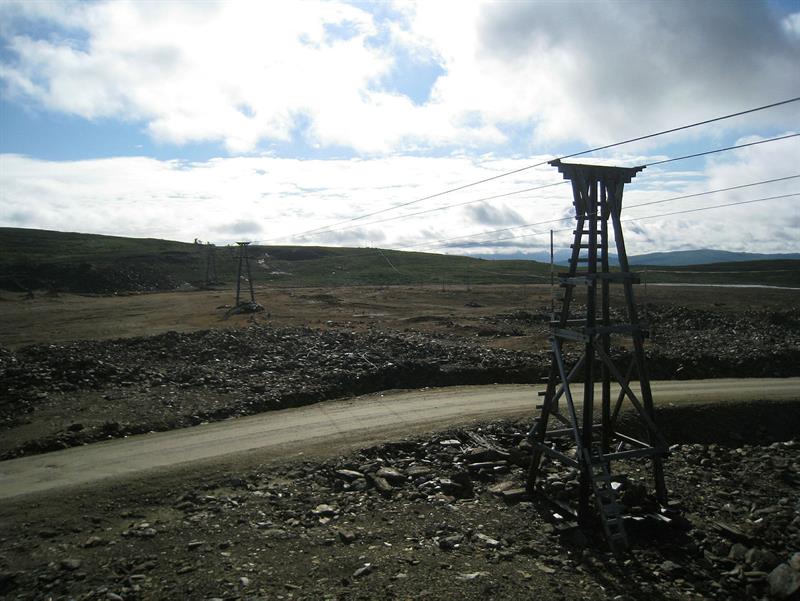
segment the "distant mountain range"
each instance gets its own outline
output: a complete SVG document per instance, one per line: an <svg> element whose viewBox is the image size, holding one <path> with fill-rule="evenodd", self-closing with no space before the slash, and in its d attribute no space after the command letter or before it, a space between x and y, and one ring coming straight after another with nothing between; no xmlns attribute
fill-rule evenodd
<svg viewBox="0 0 800 601"><path fill-rule="evenodd" d="M730 262L741 262L771 260L793 260L800 259L800 253L768 254L737 252L709 249L702 249L698 250L691 250L651 253L629 257L629 263L640 265L665 266L683 266Z"/></svg>
<svg viewBox="0 0 800 601"><path fill-rule="evenodd" d="M800 259L800 253L768 254L738 252L710 249L660 252L629 256L629 263L636 265L663 266L684 266L731 262L742 262L768 260L795 260ZM531 260L548 263L550 259L550 252L545 252L496 254L492 255L488 254L472 255L483 259L512 260ZM567 264L571 253L563 251L555 251L555 262L561 264ZM612 262L616 264L616 256L612 256Z"/></svg>

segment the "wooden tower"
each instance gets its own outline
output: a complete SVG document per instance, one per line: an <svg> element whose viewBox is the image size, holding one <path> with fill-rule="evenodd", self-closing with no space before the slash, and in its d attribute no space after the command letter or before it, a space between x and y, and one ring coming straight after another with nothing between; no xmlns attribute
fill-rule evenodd
<svg viewBox="0 0 800 601"><path fill-rule="evenodd" d="M249 287L250 297L250 302L253 306L256 304L255 300L252 276L247 248L251 242L238 242L236 243L239 247L236 292L236 297L235 308L242 304L240 298L243 265L246 272L246 276Z"/></svg>
<svg viewBox="0 0 800 601"><path fill-rule="evenodd" d="M667 504L662 461L668 449L655 424L651 391L644 351L645 325L640 322L634 300L634 285L639 280L629 269L621 222L623 189L644 167L629 168L567 163L556 160L551 162L572 185L576 224L568 272L559 274L559 281L564 293L560 311L554 315L550 340L552 361L542 405L530 433L533 452L527 483L531 496L541 494L536 482L544 456L579 470L578 524L585 527L599 517L612 550L618 551L628 547L620 506L611 483L613 460L643 458L650 460L658 501ZM643 440L617 431L617 418L626 400L632 405L644 433ZM612 339L624 339L630 349L628 366L619 365L620 359L612 359ZM612 287L621 287L625 312L613 312L624 317L612 321ZM619 264L618 270L611 271L609 257L611 233ZM579 359L569 362L564 346L579 347ZM583 388L583 407L574 402L572 391L576 385ZM565 411L559 406L563 398Z"/></svg>

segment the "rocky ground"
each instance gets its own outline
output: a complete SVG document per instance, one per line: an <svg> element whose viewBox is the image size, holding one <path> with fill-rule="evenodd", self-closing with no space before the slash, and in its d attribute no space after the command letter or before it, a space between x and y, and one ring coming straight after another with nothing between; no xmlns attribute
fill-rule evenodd
<svg viewBox="0 0 800 601"><path fill-rule="evenodd" d="M545 353L514 352L483 347L478 340L463 336L417 332L352 331L339 329L279 328L256 326L241 330L217 330L106 341L84 341L62 345L38 345L0 354L0 387L5 401L0 409L4 429L11 430L0 446L5 458L135 433L175 428L228 417L386 389L476 383L537 381L546 375L549 358ZM741 316L675 307L650 316L660 324L649 350L652 377L765 376L796 375L800 360L800 311L755 311ZM513 322L521 329L537 326L540 316L521 311L496 316L501 336Z"/></svg>
<svg viewBox="0 0 800 601"><path fill-rule="evenodd" d="M361 332L254 326L238 330L212 330L182 334L172 332L160 336L106 341L84 341L65 345L33 346L0 355L0 390L4 399L0 411L5 435L0 445L5 458L154 430L166 430L221 419L387 389L462 384L529 381L535 358L528 354L488 348L456 338L434 337L415 333Z"/></svg>
<svg viewBox="0 0 800 601"><path fill-rule="evenodd" d="M579 531L538 498L531 500L524 494L524 470L529 454L525 423L499 422L383 444L341 456L258 466L211 477L198 475L173 481L169 487L133 483L75 492L60 499L30 499L5 505L0 514L0 597L7 599L428 599L763 599L797 598L800 581L800 443L796 436L800 405L783 403L767 408L772 418L761 421L768 428L751 434L749 444L730 444L730 425L741 435L766 410L762 405L739 406L713 430L715 407L704 407L705 422L679 409L663 409L659 419L678 441L666 465L671 501L668 514L661 513L646 489L647 464L617 462L614 471L626 512L632 552L615 559L598 533ZM575 494L576 473L550 464L543 479L544 492L567 503ZM723 442L703 443L716 432L725 434ZM776 427L782 423L795 433L793 439Z"/></svg>
<svg viewBox="0 0 800 601"><path fill-rule="evenodd" d="M537 382L546 377L550 358L544 350L520 351L497 348L494 343L516 336L536 336L544 346L547 315L518 310L480 318L478 325L438 324L446 331L386 330L376 327L356 329L341 323L329 323L326 329L258 325L237 329L211 330L112 340L87 340L64 344L32 345L13 351L0 348L0 457L8 458L143 432L172 429L242 415L388 389L467 384ZM764 309L735 312L672 306L651 306L644 311L645 317L658 325L648 343L649 369L654 379L726 377L780 377L800 374L800 309ZM625 355L625 348L616 348L615 355Z"/></svg>

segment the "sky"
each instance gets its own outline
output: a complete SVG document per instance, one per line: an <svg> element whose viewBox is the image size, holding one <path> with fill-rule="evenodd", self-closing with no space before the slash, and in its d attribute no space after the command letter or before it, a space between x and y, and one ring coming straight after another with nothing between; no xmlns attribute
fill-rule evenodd
<svg viewBox="0 0 800 601"><path fill-rule="evenodd" d="M481 2L465 0L375 2L135 1L57 2L0 0L0 226L227 243L242 239L271 244L313 244L491 255L540 252L549 246L549 228L556 229L556 246L569 245L572 196L557 171L546 164L447 194L437 193L583 150L800 96L800 2L796 0L722 0L658 2L586 1ZM626 188L623 212L628 253L709 248L756 252L800 252L800 195L670 216L666 213L800 193L800 158L800 137L646 168ZM573 159L629 166L800 132L800 101ZM638 208L637 204L780 178L790 179Z"/></svg>

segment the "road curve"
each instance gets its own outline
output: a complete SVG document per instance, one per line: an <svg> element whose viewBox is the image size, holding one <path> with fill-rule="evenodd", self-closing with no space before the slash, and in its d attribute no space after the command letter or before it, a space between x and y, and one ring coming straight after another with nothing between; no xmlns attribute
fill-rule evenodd
<svg viewBox="0 0 800 601"><path fill-rule="evenodd" d="M359 440L373 440L376 432L389 437L402 436L411 432L478 419L534 414L539 385L486 385L389 392L289 409L172 431L137 436L0 462L0 499L95 482L107 478L124 476L194 462L208 461L246 451L283 456L313 445L334 451ZM656 404L770 400L800 400L800 378L776 379L730 379L652 382ZM575 386L575 401L580 402L582 387Z"/></svg>

